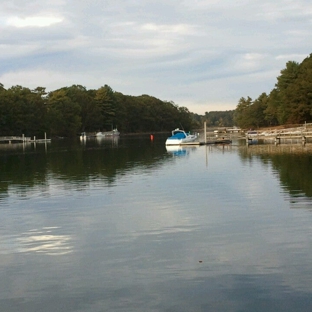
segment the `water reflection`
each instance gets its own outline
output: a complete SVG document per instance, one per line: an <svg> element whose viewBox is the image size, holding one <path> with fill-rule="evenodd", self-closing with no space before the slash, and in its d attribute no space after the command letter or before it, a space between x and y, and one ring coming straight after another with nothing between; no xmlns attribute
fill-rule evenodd
<svg viewBox="0 0 312 312"><path fill-rule="evenodd" d="M117 147L119 142L119 136L106 136L102 137L97 137L95 138L99 144L103 144L104 142L106 143L110 143L112 147Z"/></svg>
<svg viewBox="0 0 312 312"><path fill-rule="evenodd" d="M272 144L247 146L243 145L219 146L197 147L166 146L162 143L157 145L157 141L152 142L147 138L131 138L123 140L118 137L104 138L99 141L95 138L87 139L85 143L62 140L50 144L47 153L42 145L38 145L35 151L33 145L27 146L27 151L23 150L21 146L14 145L14 149L5 150L0 153L1 160L0 165L0 198L7 197L10 187L15 185L22 197L26 197L30 187L38 186L42 188L46 185L51 176L66 181L80 188L84 185L88 187L90 181L101 180L105 185L115 184L117 177L131 171L135 171L141 168L150 168L165 165L170 156L176 157L187 156L196 150L205 149L206 165L208 167L209 153L215 153L219 150L223 153L238 153L243 162L250 162L255 159L272 166L272 170L279 176L283 192L287 191L293 198L293 202L300 201L304 207L308 205L300 195L312 198L312 165L311 160L312 144L300 145L289 145L285 144L276 146Z"/></svg>
<svg viewBox="0 0 312 312"><path fill-rule="evenodd" d="M87 137L82 135L81 137L80 135L80 140L81 144L85 146L89 143L96 142L99 146L102 145L108 145L108 144L112 147L117 147L120 137L118 136L93 136Z"/></svg>
<svg viewBox="0 0 312 312"><path fill-rule="evenodd" d="M88 140L84 146L81 142L51 144L47 152L2 154L0 166L2 198L0 202L0 215L2 222L0 229L0 306L5 312L30 311L161 311L267 311L271 312L308 311L312 309L312 260L311 212L305 209L290 209L296 206L310 208L311 192L311 152L276 150L274 146L262 147L234 144L228 147L208 146L169 151L157 136L154 141L143 138L120 139L117 147L112 148L111 143ZM205 157L209 158L209 166L205 166Z"/></svg>
<svg viewBox="0 0 312 312"><path fill-rule="evenodd" d="M310 144L303 145L299 144L292 144L294 145L287 144L279 145L267 144L265 145L255 145L244 148L238 150L243 162L250 161L254 158L260 160L263 164L272 166L274 173L278 175L281 184L282 190L290 195L290 202L299 204L297 206L312 208L311 200L306 201L306 198L312 198L312 145Z"/></svg>
<svg viewBox="0 0 312 312"><path fill-rule="evenodd" d="M1 143L0 146L0 155L3 154L19 153L22 151L27 153L32 152L36 152L38 147L40 152L43 148L46 153L48 148L49 147L51 142L49 141L42 142L38 141L40 142L33 142L13 143L9 144L5 143Z"/></svg>
<svg viewBox="0 0 312 312"><path fill-rule="evenodd" d="M188 148L180 146L166 146L166 148L167 152L173 156L179 157L181 156L185 156L190 153L190 148Z"/></svg>
<svg viewBox="0 0 312 312"><path fill-rule="evenodd" d="M61 235L56 233L59 228L57 227L45 227L40 230L38 229L30 230L26 233L22 233L20 237L17 238L18 246L18 252L25 253L42 253L48 255L63 255L71 253L73 251L73 247L71 244L71 237L68 235Z"/></svg>
<svg viewBox="0 0 312 312"><path fill-rule="evenodd" d="M62 230L58 227L44 227L41 229L31 229L26 232L10 236L6 235L0 239L0 245L1 247L0 254L5 255L5 254L24 253L34 253L56 256L64 255L72 253L73 251L72 239L70 235L58 234Z"/></svg>
<svg viewBox="0 0 312 312"><path fill-rule="evenodd" d="M5 150L0 155L1 160L0 165L0 201L3 194L7 196L10 186L16 186L21 190L38 185L45 185L51 176L57 179L66 180L76 186L81 183L88 183L93 180L101 180L106 184L114 184L118 174L123 174L139 168L148 168L160 165L170 156L165 153L165 145L152 144L147 138L130 138L120 143L120 139L117 137L105 139L98 141L97 138L84 140L85 142L66 140L59 140L53 141L49 147L47 153L43 145L37 145L36 151L31 144L26 152L20 147L15 146L14 152ZM136 146L139 142L140 146Z"/></svg>

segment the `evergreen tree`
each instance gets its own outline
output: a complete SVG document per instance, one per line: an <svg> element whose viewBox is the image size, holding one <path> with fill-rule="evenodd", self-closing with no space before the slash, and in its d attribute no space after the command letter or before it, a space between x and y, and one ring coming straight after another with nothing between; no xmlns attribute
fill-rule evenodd
<svg viewBox="0 0 312 312"><path fill-rule="evenodd" d="M95 97L95 101L100 109L101 113L102 121L102 125L105 130L111 130L115 121L116 110L116 102L112 88L107 85L102 86L104 87L99 88L96 92Z"/></svg>
<svg viewBox="0 0 312 312"><path fill-rule="evenodd" d="M81 122L80 111L81 107L69 97L66 93L66 89L60 89L49 93L48 99L48 116L49 120L50 132L52 136L67 136L71 137L76 135L80 132L81 126Z"/></svg>
<svg viewBox="0 0 312 312"><path fill-rule="evenodd" d="M250 127L252 123L250 119L250 107L252 103L252 99L248 96L247 99L243 97L241 97L236 108L234 115L234 121L236 125L242 128L246 128Z"/></svg>

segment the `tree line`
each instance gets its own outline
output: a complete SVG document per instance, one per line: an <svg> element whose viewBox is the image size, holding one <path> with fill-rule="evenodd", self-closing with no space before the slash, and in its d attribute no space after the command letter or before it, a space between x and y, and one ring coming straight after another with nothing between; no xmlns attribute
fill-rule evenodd
<svg viewBox="0 0 312 312"><path fill-rule="evenodd" d="M234 110L229 110L227 111L214 111L206 112L205 115L200 118L201 122L205 121L208 128L209 127L232 127L234 122L233 120Z"/></svg>
<svg viewBox="0 0 312 312"><path fill-rule="evenodd" d="M123 133L156 132L165 132L181 126L187 131L196 128L201 128L205 120L209 127L227 127L235 125L244 128L255 128L291 124L301 124L305 122L312 122L312 53L300 63L293 61L288 61L285 68L281 72L274 87L269 94L263 93L254 100L249 96L240 98L235 110L206 112L204 116L192 113L185 107L180 107L172 101L164 101L148 95L134 96L125 95L115 91L107 84L97 89L88 90L79 84L65 87L49 92L43 87L38 87L33 90L17 85L6 90L0 82L0 135L12 135L41 136L45 131L50 137L61 136L71 137L83 132L107 131L116 126Z"/></svg>
<svg viewBox="0 0 312 312"><path fill-rule="evenodd" d="M268 95L264 92L254 100L249 96L240 98L237 106L234 112L233 120L236 125L243 128L254 128L265 127L289 124L302 124L306 122L312 122L312 54L299 63L294 61L288 61L285 68L281 70L274 87Z"/></svg>
<svg viewBox="0 0 312 312"><path fill-rule="evenodd" d="M0 83L0 135L10 135L41 136L46 133L51 137L71 137L83 132L109 131L115 126L123 133L155 132L168 131L180 126L187 130L198 127L198 123L191 112L185 107L180 107L173 102L164 101L148 95L134 96L125 95L115 91L107 84L97 89L88 90L80 85L73 85L69 87L65 87L49 92L43 87L38 87L33 90L17 85L7 89Z"/></svg>

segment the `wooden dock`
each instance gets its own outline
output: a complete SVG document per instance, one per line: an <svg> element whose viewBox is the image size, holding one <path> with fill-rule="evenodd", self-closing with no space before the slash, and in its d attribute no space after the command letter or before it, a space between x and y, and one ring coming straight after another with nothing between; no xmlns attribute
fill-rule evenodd
<svg viewBox="0 0 312 312"><path fill-rule="evenodd" d="M200 145L200 142L198 141L192 141L194 142L189 142L177 144L180 146L193 146Z"/></svg>
<svg viewBox="0 0 312 312"><path fill-rule="evenodd" d="M3 143L9 143L9 144L13 143L17 143L30 142L31 140L31 138L30 137L20 136L22 137L18 136L2 136L4 137L0 137L0 142Z"/></svg>
<svg viewBox="0 0 312 312"><path fill-rule="evenodd" d="M221 144L231 144L232 142L232 140L226 139L217 139L215 140L208 140L204 142L205 141L198 141L183 143L179 144L179 146L200 146L204 145Z"/></svg>
<svg viewBox="0 0 312 312"><path fill-rule="evenodd" d="M273 143L277 144L286 143L292 143L295 141L296 143L300 142L304 144L308 142L312 137L312 124L308 124L308 128L306 124L304 126L295 128L276 130L267 130L256 134L250 135L246 134L246 143L249 144L257 140L261 140L265 142Z"/></svg>
<svg viewBox="0 0 312 312"><path fill-rule="evenodd" d="M16 143L44 143L49 142L52 140L46 138L46 132L45 134L45 138L43 139L36 139L35 135L33 138L33 139L30 137L25 137L24 135L20 136L4 136L0 137L0 143L5 143L9 144Z"/></svg>
<svg viewBox="0 0 312 312"><path fill-rule="evenodd" d="M226 144L232 144L232 140L228 139L218 139L214 140L208 140L205 142L200 142L200 145L211 145Z"/></svg>

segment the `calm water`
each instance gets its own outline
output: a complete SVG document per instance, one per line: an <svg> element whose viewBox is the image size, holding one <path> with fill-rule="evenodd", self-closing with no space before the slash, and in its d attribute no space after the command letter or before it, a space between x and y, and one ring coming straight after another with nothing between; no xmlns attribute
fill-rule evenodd
<svg viewBox="0 0 312 312"><path fill-rule="evenodd" d="M247 147L244 142L234 141L232 146L204 146L175 151L167 151L164 144L166 138L156 135L153 142L146 136L97 141L89 140L84 144L78 141L53 141L46 145L42 144L22 146L0 147L0 312L69 311L177 311L267 311L312 311L312 149L310 145L256 145Z"/></svg>

